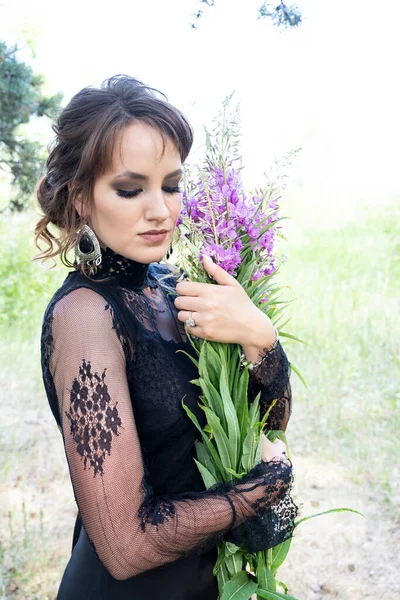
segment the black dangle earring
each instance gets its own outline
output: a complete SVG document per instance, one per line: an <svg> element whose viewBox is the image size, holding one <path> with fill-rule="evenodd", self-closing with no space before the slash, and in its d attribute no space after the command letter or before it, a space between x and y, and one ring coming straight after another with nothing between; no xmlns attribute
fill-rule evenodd
<svg viewBox="0 0 400 600"><path fill-rule="evenodd" d="M173 252L173 247L172 242L171 242L169 247L166 253L166 259L168 260Z"/></svg>
<svg viewBox="0 0 400 600"><path fill-rule="evenodd" d="M78 234L74 248L75 254L75 265L77 266L83 263L89 266L89 275L95 274L99 265L102 263L102 257L99 242L93 230L85 223Z"/></svg>

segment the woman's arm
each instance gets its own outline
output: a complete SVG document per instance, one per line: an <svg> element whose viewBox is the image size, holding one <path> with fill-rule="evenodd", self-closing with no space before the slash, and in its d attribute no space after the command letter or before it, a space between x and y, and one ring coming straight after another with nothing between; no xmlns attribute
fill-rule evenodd
<svg viewBox="0 0 400 600"><path fill-rule="evenodd" d="M255 361L264 359L259 366L250 371L249 385L248 392L249 401L252 401L259 392L261 392L260 401L260 411L262 418L273 402L276 398L276 402L272 409L266 422L266 429L280 430L285 431L292 412L292 396L290 380L291 373L290 364L286 354L279 340L275 349L269 351L267 347L259 350L258 355ZM251 360L248 353L245 352L247 358Z"/></svg>
<svg viewBox="0 0 400 600"><path fill-rule="evenodd" d="M53 349L49 365L55 386L66 453L75 496L85 529L100 559L114 578L125 579L194 552L203 552L233 531L237 531L239 543L241 529L246 522L258 527L258 538L250 542L258 545L258 549L266 549L292 535L297 508L291 498L292 470L290 461L261 462L249 475L233 484L220 484L205 492L158 497L154 495L144 465L126 377L125 355L104 298L92 290L81 288L68 294L55 305L52 324ZM281 507L289 502L291 519L280 520Z"/></svg>
<svg viewBox="0 0 400 600"><path fill-rule="evenodd" d="M253 400L257 394L261 391L260 402L261 419L269 408L274 399L276 401L268 417L266 424L266 429L279 429L285 432L292 410L292 393L290 383L291 370L289 361L279 340L275 346L275 333L270 323L265 318L265 333L263 333L264 322L260 321L259 335L258 340L263 339L263 343L244 346L243 348L246 359L255 363L262 362L250 371L249 386L249 401Z"/></svg>

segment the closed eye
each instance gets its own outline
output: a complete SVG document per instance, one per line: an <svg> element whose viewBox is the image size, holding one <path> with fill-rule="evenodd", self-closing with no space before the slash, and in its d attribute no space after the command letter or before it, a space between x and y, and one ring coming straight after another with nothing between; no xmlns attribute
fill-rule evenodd
<svg viewBox="0 0 400 600"><path fill-rule="evenodd" d="M132 198L137 196L142 190L143 189L133 190L128 190L116 189L116 193L121 197L128 198ZM170 194L181 193L182 189L178 186L174 187L168 187L164 186L162 189L166 192Z"/></svg>

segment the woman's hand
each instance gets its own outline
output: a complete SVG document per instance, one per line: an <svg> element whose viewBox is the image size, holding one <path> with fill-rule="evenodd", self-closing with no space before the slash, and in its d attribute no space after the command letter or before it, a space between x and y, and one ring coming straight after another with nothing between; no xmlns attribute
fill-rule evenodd
<svg viewBox="0 0 400 600"><path fill-rule="evenodd" d="M179 309L178 319L183 322L192 316L197 326L187 328L190 334L206 340L228 343L237 343L243 346L256 347L260 346L259 340L263 340L263 346L272 345L275 339L275 333L270 319L256 307L240 284L220 266L214 263L210 257L205 256L203 260L204 267L219 285L187 281L182 281L177 284L176 290L179 295L174 301L175 307Z"/></svg>
<svg viewBox="0 0 400 600"><path fill-rule="evenodd" d="M286 452L286 446L284 442L277 438L272 442L262 433L262 439L261 460L268 462L272 460L272 459L276 457L283 461L288 459Z"/></svg>

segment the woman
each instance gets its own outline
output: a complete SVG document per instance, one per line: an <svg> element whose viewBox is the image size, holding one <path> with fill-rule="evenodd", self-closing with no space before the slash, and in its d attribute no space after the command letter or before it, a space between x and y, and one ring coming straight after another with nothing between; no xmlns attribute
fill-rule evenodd
<svg viewBox="0 0 400 600"><path fill-rule="evenodd" d="M192 129L183 114L152 89L132 77L116 76L105 82L100 89L87 88L78 93L63 110L54 129L57 137L47 162L47 172L38 189L38 199L44 215L36 226L36 243L45 240L50 247L38 257L47 258L60 255L65 265L73 268L50 301L44 315L41 347L43 379L50 406L61 432L79 513L75 528L72 553L60 586L57 599L216 600L219 591L212 571L217 555L216 542L227 539L252 551L268 548L292 535L297 508L291 498L292 470L283 442L270 443L264 435L262 460L245 478L206 491L193 458L199 433L182 408L182 398L204 426L205 415L198 405L198 389L190 381L196 377L196 368L183 350L194 355L185 330L199 337L242 344L247 360L261 362L253 371L249 388L250 398L260 391L264 411L275 397L279 399L269 419L269 427L285 429L291 412L289 363L269 319L256 308L238 283L209 259L204 265L221 285L202 284L178 279L172 268L160 262L166 256L181 207L182 166L193 143ZM66 254L74 248L76 260L72 264ZM57 237L47 228L51 224L59 228Z"/></svg>

